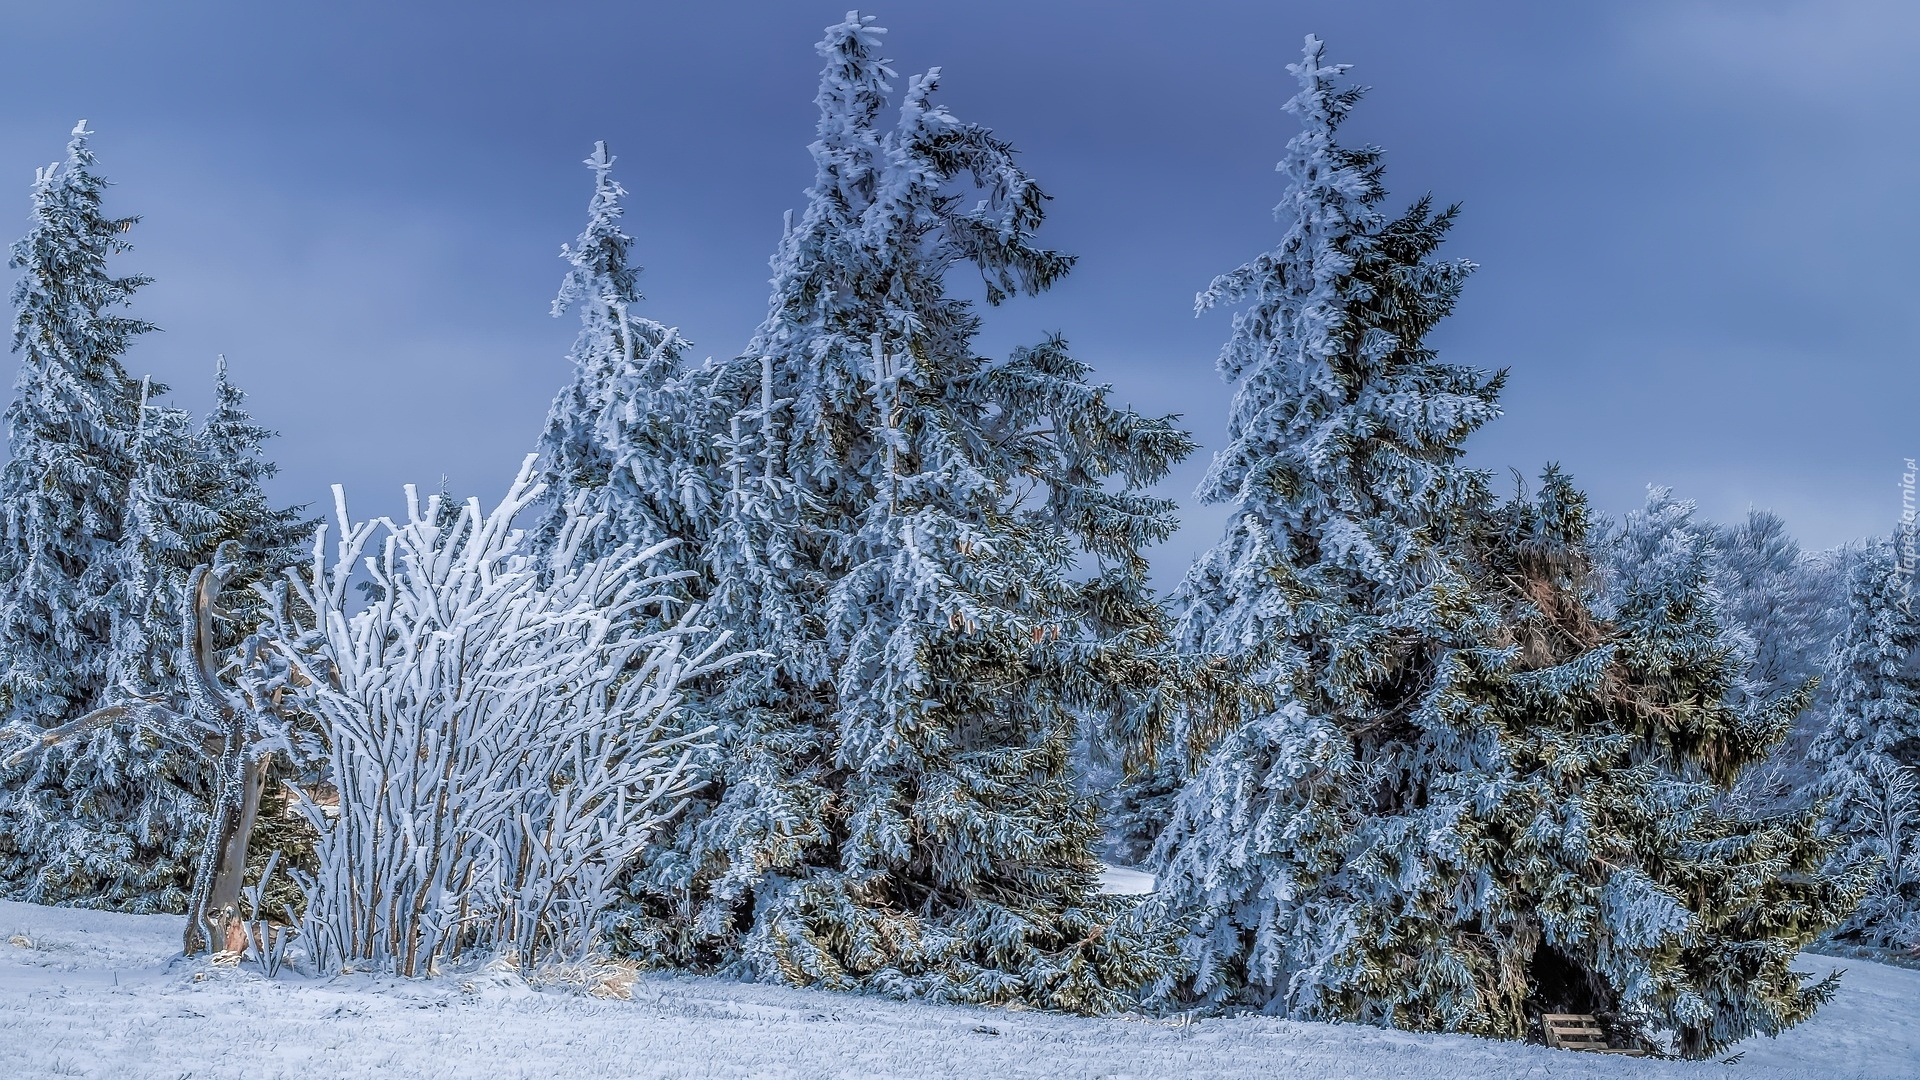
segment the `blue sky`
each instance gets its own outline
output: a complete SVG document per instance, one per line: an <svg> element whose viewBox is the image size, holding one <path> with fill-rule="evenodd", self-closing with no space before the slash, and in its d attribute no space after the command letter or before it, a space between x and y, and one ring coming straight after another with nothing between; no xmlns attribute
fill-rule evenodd
<svg viewBox="0 0 1920 1080"><path fill-rule="evenodd" d="M1371 90L1346 133L1384 146L1395 207L1425 191L1464 207L1448 252L1482 265L1437 342L1449 360L1511 369L1505 416L1473 439L1472 460L1500 471L1562 461L1608 512L1636 506L1649 482L1669 483L1716 518L1771 507L1812 547L1892 528L1901 459L1920 452L1911 409L1920 392L1920 7L1896 2L1319 3L903 2L874 6L901 75L938 63L950 109L1011 139L1055 201L1043 238L1082 260L1061 288L991 313L983 345L990 354L1056 329L1136 406L1182 413L1206 446L1218 445L1229 393L1211 367L1228 318L1191 315L1194 290L1272 243L1291 60L1310 31ZM135 310L164 327L127 358L200 409L220 351L279 440L280 496L324 506L336 481L368 512L395 508L402 482L495 496L536 436L574 328L546 313L563 268L556 251L580 229L591 180L579 161L599 138L618 154L652 317L680 327L703 355L741 349L764 310L768 254L808 181L816 39L845 9L838 3L104 3L0 4L0 236L25 231L32 169L57 157L76 118L90 120L116 212L144 214L125 265L156 277ZM1204 453L1170 482L1189 526L1156 560L1173 571L1216 534L1222 512L1191 503Z"/></svg>

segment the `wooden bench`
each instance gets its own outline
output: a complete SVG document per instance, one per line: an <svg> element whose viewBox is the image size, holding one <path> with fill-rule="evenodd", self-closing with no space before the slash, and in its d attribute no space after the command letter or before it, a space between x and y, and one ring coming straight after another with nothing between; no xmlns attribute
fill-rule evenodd
<svg viewBox="0 0 1920 1080"><path fill-rule="evenodd" d="M1541 1024L1546 1043L1549 1047L1570 1050L1638 1056L1644 1056L1646 1051L1633 1048L1616 1048L1609 1045L1601 1026L1595 1016L1584 1014L1542 1014Z"/></svg>

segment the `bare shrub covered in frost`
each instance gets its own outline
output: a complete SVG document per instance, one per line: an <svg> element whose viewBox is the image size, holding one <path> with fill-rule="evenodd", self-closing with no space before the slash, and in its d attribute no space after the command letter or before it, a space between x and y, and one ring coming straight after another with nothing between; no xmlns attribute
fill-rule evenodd
<svg viewBox="0 0 1920 1080"><path fill-rule="evenodd" d="M529 456L502 502L488 513L473 499L456 512L435 496L423 507L409 486L407 521L352 522L339 487L335 488L339 538L329 562L322 528L309 568L289 575L313 619L310 627L279 603L273 632L306 681L303 705L317 722L306 748L323 779L339 790L338 813L305 799L300 808L319 833L317 874L303 882L309 901L300 934L317 969L363 966L412 976L468 950L510 951L524 968L560 956L584 956L613 879L695 787L690 763L708 732L680 730L679 684L718 665L724 638L696 625L697 608L652 621L633 617L663 605L671 576L648 573L656 549L623 548L576 566L576 548L598 521L575 513L565 523L552 556L536 559L513 518L541 494ZM362 570L371 587L356 611L348 611L349 586ZM362 554L383 533L379 556Z"/></svg>

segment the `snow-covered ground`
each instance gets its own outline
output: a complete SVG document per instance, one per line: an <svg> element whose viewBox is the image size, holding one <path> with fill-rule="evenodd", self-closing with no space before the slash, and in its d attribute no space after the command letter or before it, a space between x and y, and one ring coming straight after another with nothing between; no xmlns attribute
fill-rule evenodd
<svg viewBox="0 0 1920 1080"><path fill-rule="evenodd" d="M180 1078L375 1077L517 1078L1014 1078L1345 1078L1425 1080L1616 1077L1783 1078L1920 1078L1920 971L1809 956L1808 968L1847 967L1839 998L1816 1019L1776 1040L1754 1040L1735 1064L1650 1062L1475 1040L1263 1019L1207 1020L1183 1026L1162 1021L1072 1018L1031 1012L931 1006L694 978L643 976L628 1002L535 991L508 975L456 975L434 980L264 978L253 970L177 960L180 919L79 912L0 902L0 1077L13 1080L49 1077Z"/></svg>
<svg viewBox="0 0 1920 1080"><path fill-rule="evenodd" d="M1101 892L1113 895L1146 895L1155 891L1155 876L1139 870L1102 863Z"/></svg>

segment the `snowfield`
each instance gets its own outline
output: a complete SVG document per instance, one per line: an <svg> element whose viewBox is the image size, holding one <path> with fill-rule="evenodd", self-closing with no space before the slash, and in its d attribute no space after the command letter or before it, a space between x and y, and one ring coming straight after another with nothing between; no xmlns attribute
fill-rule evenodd
<svg viewBox="0 0 1920 1080"><path fill-rule="evenodd" d="M0 902L0 1078L26 1080L48 1077L181 1078L378 1077L490 1078L993 1078L1364 1078L1370 1080L1629 1077L1806 1078L1920 1078L1920 1027L1911 1020L1920 996L1920 971L1808 956L1809 969L1847 968L1839 998L1815 1019L1778 1039L1745 1043L1735 1064L1638 1061L1478 1040L1256 1018L1206 1020L1183 1026L1163 1020L1074 1018L1031 1012L936 1006L683 977L645 975L626 1002L531 989L512 975L483 972L418 981L353 976L316 980L178 959L180 917L105 914Z"/></svg>

